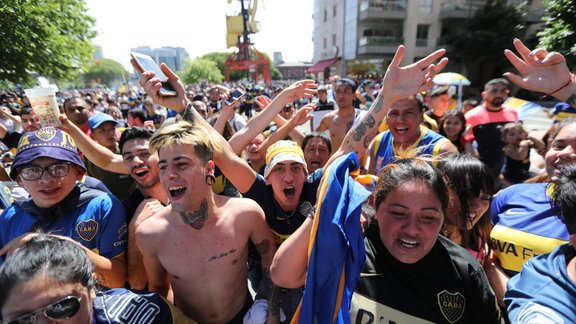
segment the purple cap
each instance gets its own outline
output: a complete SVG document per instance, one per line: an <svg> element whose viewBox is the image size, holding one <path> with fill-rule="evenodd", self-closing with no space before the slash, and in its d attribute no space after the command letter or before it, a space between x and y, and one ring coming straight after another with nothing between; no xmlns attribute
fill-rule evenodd
<svg viewBox="0 0 576 324"><path fill-rule="evenodd" d="M33 132L25 133L20 139L15 157L12 164L10 172L10 176L14 181L18 173L18 169L28 164L38 158L45 157L72 163L80 167L85 171L87 171L79 155L73 139L70 135L58 129L51 127L45 127Z"/></svg>
<svg viewBox="0 0 576 324"><path fill-rule="evenodd" d="M113 122L115 126L117 123L111 115L104 113L97 113L90 117L88 121L88 122L90 130L93 130L97 128L106 122Z"/></svg>

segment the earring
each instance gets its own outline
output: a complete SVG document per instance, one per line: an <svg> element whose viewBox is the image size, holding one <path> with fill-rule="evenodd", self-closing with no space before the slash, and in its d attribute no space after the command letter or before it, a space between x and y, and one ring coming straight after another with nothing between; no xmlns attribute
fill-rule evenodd
<svg viewBox="0 0 576 324"><path fill-rule="evenodd" d="M216 179L214 175L210 174L207 174L205 180L206 184L211 185L213 185L215 183Z"/></svg>

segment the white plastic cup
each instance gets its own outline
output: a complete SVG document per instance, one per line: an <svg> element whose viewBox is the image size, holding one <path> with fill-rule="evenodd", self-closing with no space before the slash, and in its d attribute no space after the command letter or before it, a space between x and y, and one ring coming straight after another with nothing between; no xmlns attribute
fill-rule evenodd
<svg viewBox="0 0 576 324"><path fill-rule="evenodd" d="M32 106L35 116L39 118L38 122L44 127L51 126L55 127L62 126L62 124L59 118L60 113L56 99L55 89L51 87L35 87L37 88L27 89L24 90Z"/></svg>

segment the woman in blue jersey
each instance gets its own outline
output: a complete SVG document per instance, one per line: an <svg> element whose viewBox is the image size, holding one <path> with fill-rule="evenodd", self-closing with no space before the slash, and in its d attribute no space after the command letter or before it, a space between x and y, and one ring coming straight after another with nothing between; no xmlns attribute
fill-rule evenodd
<svg viewBox="0 0 576 324"><path fill-rule="evenodd" d="M93 271L93 267L85 252L79 245L67 240L43 234L37 234L11 255L0 269L0 306L2 323L13 324L45 322L98 324L109 323L194 323L177 309L155 293L147 293L137 294L125 289L112 289L100 292L96 292Z"/></svg>
<svg viewBox="0 0 576 324"><path fill-rule="evenodd" d="M368 171L371 174L377 175L380 169L389 163L395 161L400 152L413 150L417 150L417 155L426 155L437 156L446 153L451 153L458 154L458 149L445 137L421 125L424 117L424 107L420 93L395 102L391 107L386 116L386 122L388 126L388 130L376 136L372 141L368 149L370 160Z"/></svg>

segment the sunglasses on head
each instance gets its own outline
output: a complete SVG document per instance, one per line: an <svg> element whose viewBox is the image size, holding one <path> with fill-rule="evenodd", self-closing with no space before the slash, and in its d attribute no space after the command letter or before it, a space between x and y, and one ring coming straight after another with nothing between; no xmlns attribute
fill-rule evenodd
<svg viewBox="0 0 576 324"><path fill-rule="evenodd" d="M81 307L81 298L74 296L67 296L67 297L33 312L21 316L12 320L1 322L4 324L33 324L37 322L37 315L42 314L48 319L55 321L60 321L69 319L76 315Z"/></svg>

